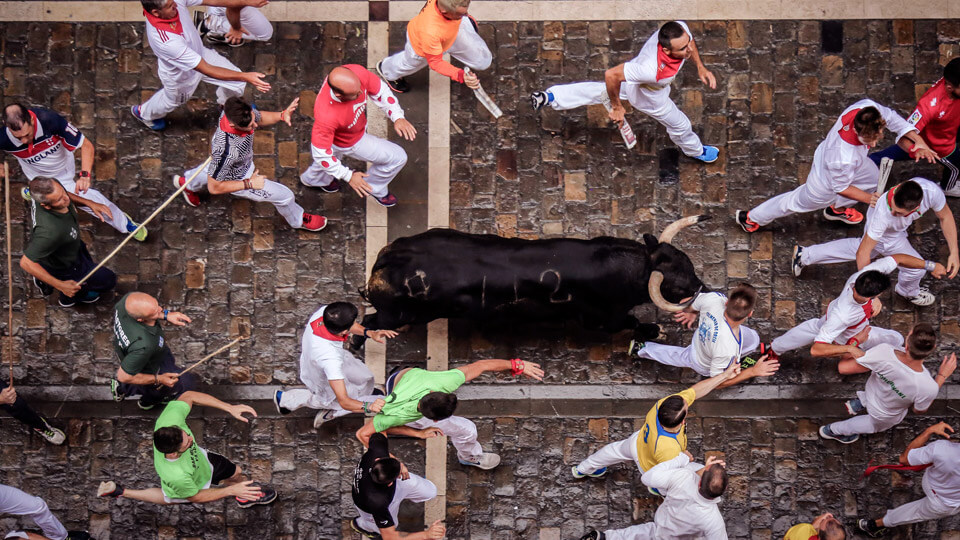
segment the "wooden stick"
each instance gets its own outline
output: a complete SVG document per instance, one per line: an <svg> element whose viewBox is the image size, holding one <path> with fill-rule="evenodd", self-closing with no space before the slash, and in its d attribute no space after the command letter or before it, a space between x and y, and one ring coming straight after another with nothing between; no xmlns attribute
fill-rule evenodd
<svg viewBox="0 0 960 540"><path fill-rule="evenodd" d="M195 177L203 171L212 159L212 156L207 159L187 181L179 188L157 209L132 232L105 258L92 270L77 283L81 285L86 281L109 260L118 253L121 248L125 245L158 214L186 189L187 185L194 180Z"/></svg>
<svg viewBox="0 0 960 540"><path fill-rule="evenodd" d="M6 229L6 248L8 295L8 331L6 351L10 365L9 372L9 384L13 387L13 311L12 307L13 301L13 287L11 241L10 194L9 169L8 164L4 161L3 166L5 203L4 201Z"/></svg>
<svg viewBox="0 0 960 540"><path fill-rule="evenodd" d="M248 338L240 336L233 340L233 341L211 353L193 365L184 370L179 373L181 376L186 373L192 370L202 364L206 361L220 353L228 349L237 343Z"/></svg>

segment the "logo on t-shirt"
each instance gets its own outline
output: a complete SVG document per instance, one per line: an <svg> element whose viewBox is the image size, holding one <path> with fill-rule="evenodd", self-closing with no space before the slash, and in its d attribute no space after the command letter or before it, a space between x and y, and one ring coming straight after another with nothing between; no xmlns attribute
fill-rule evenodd
<svg viewBox="0 0 960 540"><path fill-rule="evenodd" d="M908 118L908 123L912 125L916 125L922 118L922 114L918 109L913 112L913 114Z"/></svg>
<svg viewBox="0 0 960 540"><path fill-rule="evenodd" d="M72 239L76 240L78 236L78 232L75 228L71 228L70 233L71 240Z"/></svg>
<svg viewBox="0 0 960 540"><path fill-rule="evenodd" d="M163 347L164 345L164 340L163 336L160 336L159 339L158 343L158 347Z"/></svg>
<svg viewBox="0 0 960 540"><path fill-rule="evenodd" d="M930 102L930 106L933 107L935 107L938 99L936 98L938 97L933 97Z"/></svg>

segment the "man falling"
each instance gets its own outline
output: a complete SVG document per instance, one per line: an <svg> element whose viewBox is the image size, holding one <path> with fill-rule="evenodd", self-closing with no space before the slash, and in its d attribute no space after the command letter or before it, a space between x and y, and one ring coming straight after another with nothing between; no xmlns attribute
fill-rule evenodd
<svg viewBox="0 0 960 540"><path fill-rule="evenodd" d="M567 110L582 106L609 103L609 118L619 125L624 121L625 110L620 100L626 99L636 109L652 117L665 127L670 138L687 156L708 163L718 160L719 151L716 147L703 145L699 137L693 132L691 122L670 98L670 85L687 59L691 59L697 66L699 79L712 89L716 89L716 78L703 64L695 42L686 23L679 21L672 21L665 24L647 40L640 52L634 59L606 70L604 82L583 82L553 86L544 91L535 92L530 96L534 111L549 105L556 110Z"/></svg>

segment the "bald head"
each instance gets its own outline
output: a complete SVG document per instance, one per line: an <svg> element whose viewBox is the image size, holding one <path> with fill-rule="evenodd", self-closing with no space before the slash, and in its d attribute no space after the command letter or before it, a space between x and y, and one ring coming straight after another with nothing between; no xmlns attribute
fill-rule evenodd
<svg viewBox="0 0 960 540"><path fill-rule="evenodd" d="M147 294L139 292L133 292L127 296L124 306L128 314L139 321L157 320L158 316L159 304L157 300L151 296Z"/></svg>
<svg viewBox="0 0 960 540"><path fill-rule="evenodd" d="M349 101L357 98L361 90L361 83L359 77L350 70L341 66L333 69L328 76L328 84L334 94L339 99Z"/></svg>

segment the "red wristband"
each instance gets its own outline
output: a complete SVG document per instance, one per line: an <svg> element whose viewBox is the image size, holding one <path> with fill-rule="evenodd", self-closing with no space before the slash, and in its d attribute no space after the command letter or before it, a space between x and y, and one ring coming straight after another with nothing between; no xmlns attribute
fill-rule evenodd
<svg viewBox="0 0 960 540"><path fill-rule="evenodd" d="M860 343L857 339L853 338L850 338L847 343L847 345L853 345L859 347Z"/></svg>
<svg viewBox="0 0 960 540"><path fill-rule="evenodd" d="M511 373L513 376L517 376L523 373L524 369L524 362L516 357L515 359L511 359Z"/></svg>

